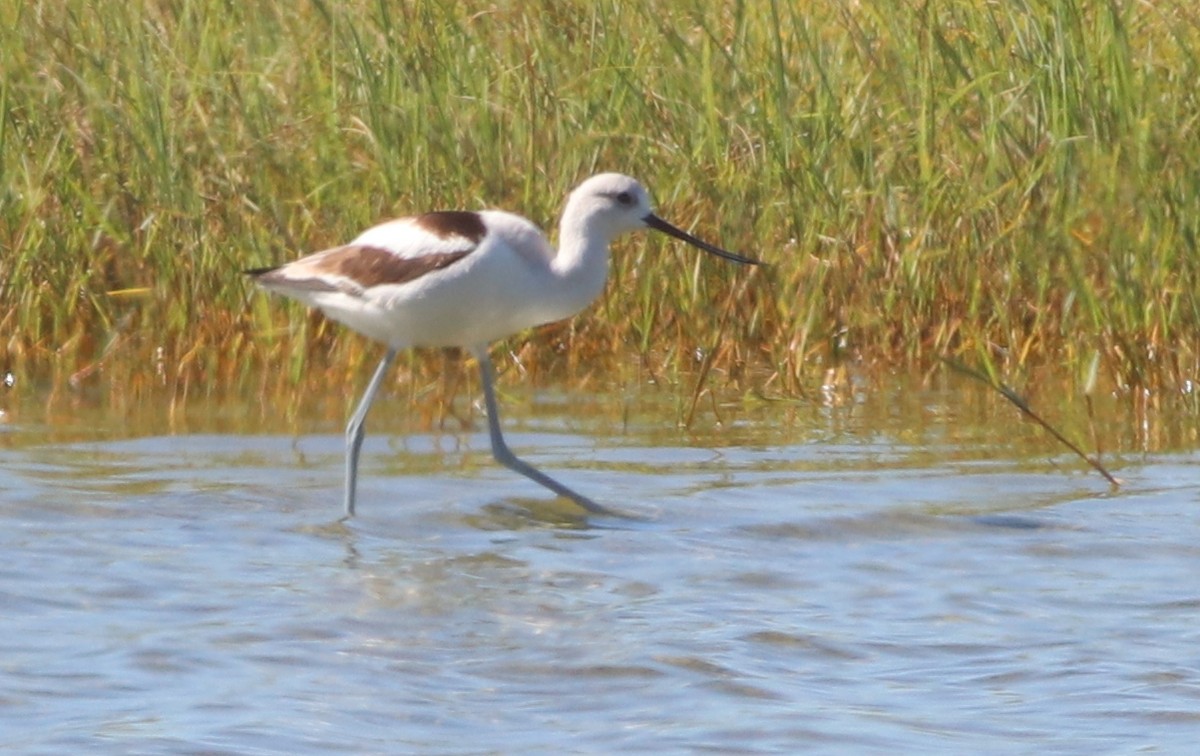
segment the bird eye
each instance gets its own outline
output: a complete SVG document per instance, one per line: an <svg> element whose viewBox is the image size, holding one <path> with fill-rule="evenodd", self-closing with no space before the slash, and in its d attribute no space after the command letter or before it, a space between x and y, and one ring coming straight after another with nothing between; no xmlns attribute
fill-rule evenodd
<svg viewBox="0 0 1200 756"><path fill-rule="evenodd" d="M624 206L630 206L634 204L634 198L630 192L623 191L615 195L615 198L618 203Z"/></svg>

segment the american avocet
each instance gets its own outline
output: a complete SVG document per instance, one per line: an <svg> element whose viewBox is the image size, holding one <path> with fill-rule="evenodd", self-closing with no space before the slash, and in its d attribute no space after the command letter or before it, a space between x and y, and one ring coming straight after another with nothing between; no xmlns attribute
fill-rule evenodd
<svg viewBox="0 0 1200 756"><path fill-rule="evenodd" d="M365 416L398 350L410 347L459 347L467 349L479 362L493 455L498 462L596 514L612 513L516 457L502 437L488 346L491 342L531 327L567 318L583 309L600 294L607 276L610 242L621 233L649 227L736 263L759 264L756 260L715 247L671 225L653 213L647 190L635 178L607 172L587 179L569 195L561 220L557 253L534 224L520 216L496 210L435 212L389 221L368 229L347 245L325 250L283 265L246 271L259 285L322 310L329 317L370 338L388 345L387 349L346 429L345 516L354 515L358 458L363 438Z"/></svg>

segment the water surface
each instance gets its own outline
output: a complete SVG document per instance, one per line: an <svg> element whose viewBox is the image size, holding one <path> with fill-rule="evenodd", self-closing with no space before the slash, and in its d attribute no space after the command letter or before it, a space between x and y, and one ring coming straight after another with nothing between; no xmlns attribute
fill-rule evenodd
<svg viewBox="0 0 1200 756"><path fill-rule="evenodd" d="M261 403L188 406L158 426L100 406L43 411L36 396L9 410L0 444L0 749L26 753L609 752L613 751L1055 753L1191 752L1200 733L1200 452L1185 446L1109 458L1126 485L1116 492L1013 415L979 411L980 396L904 389L907 410L887 401L840 408L802 402L705 417L690 433L675 427L676 415L636 392L617 405L514 391L506 424L513 449L579 490L636 517L590 519L490 461L485 433L414 432L404 401L381 400L364 449L358 519L342 525L340 409L277 419Z"/></svg>

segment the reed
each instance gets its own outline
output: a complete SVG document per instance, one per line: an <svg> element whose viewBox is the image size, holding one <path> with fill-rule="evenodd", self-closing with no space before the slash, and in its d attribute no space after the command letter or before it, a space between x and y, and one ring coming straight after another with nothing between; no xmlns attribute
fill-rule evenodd
<svg viewBox="0 0 1200 756"><path fill-rule="evenodd" d="M942 355L1011 376L1049 365L1080 381L1097 372L1108 387L1179 393L1200 377L1200 89L1200 16L1190 2L1129 3L1058 0L713 4L681 0L464 4L448 0L216 3L141 0L119 3L62 0L0 5L0 368L33 378L211 391L214 387L318 376L337 382L361 376L375 349L289 304L252 291L238 271L342 242L380 218L436 207L506 207L553 227L565 192L592 171L621 170L645 179L666 214L716 242L772 261L770 272L745 274L643 238L619 245L612 284L600 303L575 321L515 337L506 345L535 369L563 371L580 379L627 363L672 380L685 373L799 393L829 369L932 368ZM433 370L441 361L417 359L414 370Z"/></svg>

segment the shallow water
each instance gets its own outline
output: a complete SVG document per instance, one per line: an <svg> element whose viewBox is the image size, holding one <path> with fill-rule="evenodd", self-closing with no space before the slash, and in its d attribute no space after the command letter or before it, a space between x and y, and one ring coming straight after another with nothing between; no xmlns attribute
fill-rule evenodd
<svg viewBox="0 0 1200 756"><path fill-rule="evenodd" d="M906 411L805 405L785 415L774 406L730 416L686 435L638 397L615 409L517 391L506 424L513 449L578 489L634 517L590 520L490 461L485 433L406 433L403 401L381 401L364 450L358 519L340 525L340 410L274 422L260 404L189 408L174 432L101 407L39 413L30 397L0 431L0 748L14 752L441 753L656 751L1042 753L1191 752L1200 733L1200 452L1184 447L1115 459L1124 487L1116 492L1025 424L978 411L979 396L915 396Z"/></svg>

